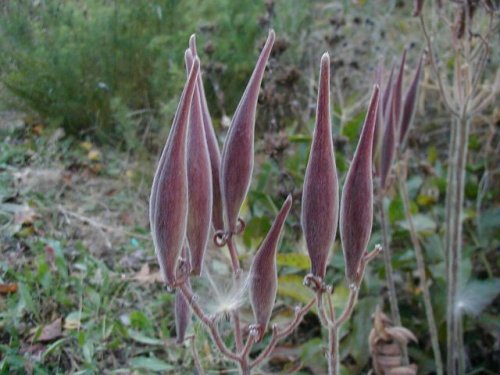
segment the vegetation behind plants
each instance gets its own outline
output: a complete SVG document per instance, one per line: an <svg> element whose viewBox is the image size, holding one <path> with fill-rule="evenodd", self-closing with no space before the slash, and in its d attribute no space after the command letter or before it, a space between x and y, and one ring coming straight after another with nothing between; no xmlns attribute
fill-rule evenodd
<svg viewBox="0 0 500 375"><path fill-rule="evenodd" d="M373 75L381 58L387 67L408 46L408 66L414 67L425 45L418 18L410 18L410 4L399 2L332 2L284 1L237 4L231 1L84 2L54 1L2 3L0 75L2 82L2 109L20 109L31 116L2 114L0 162L0 254L0 372L45 373L121 371L154 372L189 372L192 367L190 348L174 346L173 296L165 293L159 279L148 230L147 203L156 152L165 139L185 77L183 54L190 33L197 33L208 102L219 134L225 134L225 116L232 116L269 27L274 27L278 35L258 101L256 164L253 183L242 211L248 225L240 243L242 263L251 259L285 196L292 191L299 198L313 129L318 62L323 51L329 51L332 59L332 122L339 176L345 176L360 132ZM468 148L464 214L463 298L468 310L464 318L465 345L470 370L492 372L498 365L494 350L498 323L498 223L498 112L489 105L473 120ZM446 283L444 252L442 243L450 117L441 103L428 60L425 66L415 124L408 139L411 153L407 183L411 209L423 249L442 353L446 352ZM384 200L389 223L401 324L417 334L419 345L409 345L410 356L424 374L435 368L403 201L394 189ZM383 261L375 259L368 268L352 320L341 329L340 353L343 371L358 373L371 367L367 339L376 305L389 312ZM287 221L283 244L278 254L278 298L273 320L289 319L288 306L308 302L309 295L301 283L309 266L300 233L300 205L293 206ZM321 373L326 335L320 329L315 313L306 315L296 334L281 347L265 369L279 371L291 366L289 357L302 364L302 373ZM451 78L454 61L449 38L432 14L433 7L424 10L443 74ZM344 265L338 239L325 279L336 287L337 306L348 300L343 278ZM223 369L229 367L210 348L210 341L198 324L192 326L203 367ZM485 86L494 84L499 52L493 49L485 71ZM213 268L223 273L224 253L214 251L209 258ZM381 241L379 226L375 226L370 246ZM488 21L480 10L475 19ZM250 319L249 305L242 318ZM406 83L412 74L405 72Z"/></svg>

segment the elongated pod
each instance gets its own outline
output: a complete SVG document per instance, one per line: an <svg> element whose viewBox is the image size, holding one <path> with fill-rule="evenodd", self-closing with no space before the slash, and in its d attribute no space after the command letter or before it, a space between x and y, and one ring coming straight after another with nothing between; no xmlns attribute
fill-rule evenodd
<svg viewBox="0 0 500 375"><path fill-rule="evenodd" d="M340 207L340 233L345 262L346 276L349 283L357 282L359 277L358 270L363 256L366 250L371 233L373 218L373 192L372 169L372 150L374 129L377 118L377 111L379 103L379 87L375 85L359 141L345 180Z"/></svg>
<svg viewBox="0 0 500 375"><path fill-rule="evenodd" d="M224 230L223 213L220 183L221 156L218 141L215 133L208 106L203 85L202 75L200 70L197 84L200 100L203 118L203 121L210 159L213 189L212 224L215 231ZM194 33L190 39L189 46L193 56L197 57L196 40Z"/></svg>
<svg viewBox="0 0 500 375"><path fill-rule="evenodd" d="M329 56L326 52L322 57L321 61L320 76L318 92L316 122L308 163L306 169L302 197L302 203L301 222L311 263L311 272L315 277L324 278L331 248L334 242L337 229L339 204L338 199L338 180L334 155L330 114L330 61Z"/></svg>
<svg viewBox="0 0 500 375"><path fill-rule="evenodd" d="M398 75L394 87L393 97L394 103L394 112L396 129L396 133L399 133L400 129L402 109L402 92L404 73L404 68L406 60L406 48L402 55ZM395 140L398 141L399 139Z"/></svg>
<svg viewBox="0 0 500 375"><path fill-rule="evenodd" d="M213 197L212 192L212 176L210 164L210 159L203 121L198 85L196 85L191 106L190 124L188 133L187 150L188 192L188 216L186 237L187 236L191 258L191 273L198 276L201 274L204 256L209 238L212 214L212 201ZM185 53L187 71L189 71L193 62L193 55L189 49Z"/></svg>
<svg viewBox="0 0 500 375"><path fill-rule="evenodd" d="M168 138L161 155L154 178L150 199L150 223L153 240L162 273L168 286L173 287L175 283L176 267L186 233L188 201L187 160L186 149L189 113L199 70L199 61L196 57L194 61L180 100Z"/></svg>
<svg viewBox="0 0 500 375"><path fill-rule="evenodd" d="M267 328L272 312L276 297L277 287L277 274L276 255L280 237L286 218L290 210L292 203L292 197L289 195L275 219L266 237L262 243L253 261L250 271L250 298L256 325L254 326L257 331L256 341L259 341Z"/></svg>
<svg viewBox="0 0 500 375"><path fill-rule="evenodd" d="M412 81L405 95L403 106L403 110L399 137L399 143L402 147L406 139L406 136L414 118L417 100L419 91L419 87L423 56L420 59Z"/></svg>
<svg viewBox="0 0 500 375"><path fill-rule="evenodd" d="M265 69L275 38L275 32L271 30L243 95L233 117L223 148L221 166L221 193L223 205L225 225L225 230L228 234L237 233L238 214L249 188L252 175L254 159L254 135L256 107L261 83Z"/></svg>

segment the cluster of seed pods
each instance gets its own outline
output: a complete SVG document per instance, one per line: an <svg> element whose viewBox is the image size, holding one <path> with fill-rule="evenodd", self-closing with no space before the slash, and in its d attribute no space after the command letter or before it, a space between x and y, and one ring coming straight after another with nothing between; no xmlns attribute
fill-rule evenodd
<svg viewBox="0 0 500 375"><path fill-rule="evenodd" d="M167 141L161 155L153 182L150 200L150 220L155 249L166 284L171 290L182 284L189 286L189 276L199 276L202 272L205 253L211 233L215 233L214 240L222 243L243 230L244 226L238 215L249 188L253 171L255 115L260 86L276 35L271 31L257 61L255 68L233 117L221 155L210 117L203 87L194 36L190 40L185 56L187 72L187 79ZM346 268L346 277L349 283L359 283L372 227L373 211L373 147L377 124L382 117L377 114L379 103L379 88L375 85L359 141L346 177L340 202L338 178L335 162L330 114L330 56L326 53L321 57L315 128L303 186L301 222L311 263L311 273L306 280L313 281L316 288L324 288L324 279L337 229L340 220L340 235ZM277 293L277 277L276 254L286 218L292 206L292 197L288 196L252 261L249 274L250 300L254 315L254 324L249 328L256 341L260 340L268 327ZM388 113L405 118L413 115L413 107L405 105L416 89L411 85L402 108L395 98L401 90L402 67L394 87L390 83L380 102L389 108ZM189 305L177 288L176 303L176 325L179 341L183 340L191 312ZM400 140L405 138L406 129L400 132Z"/></svg>
<svg viewBox="0 0 500 375"><path fill-rule="evenodd" d="M403 98L403 80L406 57L406 49L402 55L396 79L394 80L395 65L393 64L389 77L384 87L375 131L374 148L373 152L374 156L374 164L375 173L380 179L380 186L382 190L386 189L390 184L390 173L397 149L402 150L406 144L408 132L413 121L415 113L422 67L423 58L421 57L410 84ZM376 78L377 83L380 84L383 67L380 67Z"/></svg>

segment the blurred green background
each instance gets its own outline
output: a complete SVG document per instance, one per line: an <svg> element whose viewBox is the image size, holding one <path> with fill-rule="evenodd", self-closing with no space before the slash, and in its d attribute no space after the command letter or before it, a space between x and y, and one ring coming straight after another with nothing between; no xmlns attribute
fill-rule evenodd
<svg viewBox="0 0 500 375"><path fill-rule="evenodd" d="M313 129L319 60L324 50L330 53L332 64L333 129L339 174L342 181L356 144L377 67L383 61L387 71L405 47L409 48L405 86L425 46L418 18L411 18L412 1L339 1L123 0L21 0L0 2L0 374L193 373L189 345L176 346L171 295L163 291L149 231L147 203L156 160L166 138L185 79L184 56L190 34L196 33L207 98L221 146L229 119L237 105L269 28L276 30L277 38L262 86L257 112L254 180L243 213L248 225L239 243L241 259L245 269L288 192L299 198ZM498 108L489 107L474 121L469 148L464 226L465 252L463 263L466 301L471 307L464 323L469 365L478 373L493 373L499 364L499 231ZM441 240L444 212L449 116L441 106L428 66L425 73L414 128L410 135L411 158L408 185L419 236L424 246L442 351L446 344L444 259ZM419 342L410 346L410 353L422 373L432 373L434 368L413 252L399 195L394 191L387 201L394 255L393 261L403 325L418 335ZM345 326L341 346L343 373L365 373L371 368L367 338L372 326L370 318L378 303L388 309L383 262L380 258L370 266L353 319ZM295 200L278 258L280 285L274 322L290 319L290 306L306 302L312 297L301 281L309 266L300 232L300 199ZM327 335L321 330L315 313L308 314L298 331L283 344L264 370L281 373L300 361L303 374L322 374L325 370L323 351ZM221 361L199 323L192 325L203 366L224 372L231 366ZM342 252L337 241L327 278L336 287L335 303L340 307L347 299ZM208 258L215 282L230 294L225 281L227 253L211 248ZM433 23L434 39L445 69L452 66L448 34ZM196 286L205 307L217 311L217 303L203 279ZM498 51L493 51L485 76L492 78L500 60ZM371 244L382 241L376 219ZM252 319L248 304L243 304L243 321Z"/></svg>

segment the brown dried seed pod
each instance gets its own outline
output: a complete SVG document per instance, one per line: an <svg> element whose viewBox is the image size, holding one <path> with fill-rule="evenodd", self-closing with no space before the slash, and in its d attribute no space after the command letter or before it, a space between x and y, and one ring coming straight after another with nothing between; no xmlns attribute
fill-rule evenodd
<svg viewBox="0 0 500 375"><path fill-rule="evenodd" d="M222 152L221 171L220 181L225 223L225 231L229 234L237 233L238 214L249 188L253 169L255 114L259 91L265 69L275 38L275 32L271 30L243 95L233 117Z"/></svg>
<svg viewBox="0 0 500 375"><path fill-rule="evenodd" d="M210 160L203 121L198 85L196 85L191 107L190 122L188 134L187 149L188 189L188 216L186 237L187 236L191 258L191 271L193 275L200 276L202 269L204 256L207 245L210 232L212 213L212 175L210 165ZM193 56L190 50L186 50L186 67L189 71L193 61Z"/></svg>
<svg viewBox="0 0 500 375"><path fill-rule="evenodd" d="M321 60L320 78L318 92L316 125L305 175L302 198L301 222L311 263L311 273L316 277L323 279L325 275L331 248L334 242L337 229L339 205L338 180L335 161L331 128L330 107L330 61L329 56L326 52Z"/></svg>
<svg viewBox="0 0 500 375"><path fill-rule="evenodd" d="M373 327L369 335L369 346L374 370L377 375L416 375L418 368L414 365L402 366L403 358L401 350L401 346L407 346L409 340L417 342L416 337L408 329L401 327L394 327L390 319L378 307L373 317Z"/></svg>
<svg viewBox="0 0 500 375"><path fill-rule="evenodd" d="M341 201L340 212L340 232L343 251L345 260L346 276L349 283L357 283L359 277L358 270L371 234L373 217L373 192L372 169L372 150L374 129L377 118L377 111L379 103L379 87L375 85L359 142L345 180Z"/></svg>
<svg viewBox="0 0 500 375"><path fill-rule="evenodd" d="M195 90L197 77L199 70L199 60L195 58L187 81L182 94L167 141L162 152L154 178L150 199L150 223L153 240L162 273L168 286L173 287L175 283L176 267L186 233L188 201L187 160L186 149L189 114L193 95Z"/></svg>
<svg viewBox="0 0 500 375"><path fill-rule="evenodd" d="M212 224L215 231L223 230L224 228L222 202L220 184L220 178L221 158L219 146L216 134L215 133L208 106L204 89L201 71L200 72L197 84L203 116L203 122L210 158L210 164L211 168L213 189ZM190 37L189 45L193 56L197 56L196 41L194 34Z"/></svg>
<svg viewBox="0 0 500 375"><path fill-rule="evenodd" d="M277 277L276 254L281 233L287 216L290 210L292 203L292 196L289 195L283 205L266 237L262 243L253 261L250 271L250 298L256 324L253 328L256 330L256 340L259 341L267 328L272 312L276 297L277 285Z"/></svg>

